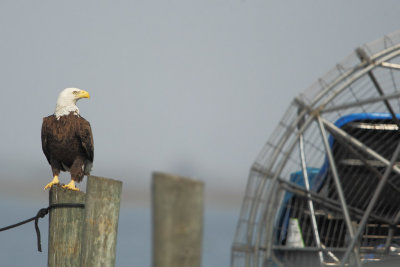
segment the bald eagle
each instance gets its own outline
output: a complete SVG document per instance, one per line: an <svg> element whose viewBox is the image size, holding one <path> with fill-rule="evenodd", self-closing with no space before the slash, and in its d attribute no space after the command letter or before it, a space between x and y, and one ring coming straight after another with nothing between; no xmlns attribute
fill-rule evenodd
<svg viewBox="0 0 400 267"><path fill-rule="evenodd" d="M42 149L52 170L53 180L44 187L44 189L50 188L54 185L59 183L59 178L60 171L69 171L71 175L71 182L62 187L72 190L80 191L75 185L75 182L79 182L83 180L84 175L89 175L91 170L94 156L94 149L92 132L90 124L87 120L80 116L78 108L75 103L82 98L90 98L89 92L76 88L66 88L60 93L57 101L55 114L43 118L41 133Z"/></svg>

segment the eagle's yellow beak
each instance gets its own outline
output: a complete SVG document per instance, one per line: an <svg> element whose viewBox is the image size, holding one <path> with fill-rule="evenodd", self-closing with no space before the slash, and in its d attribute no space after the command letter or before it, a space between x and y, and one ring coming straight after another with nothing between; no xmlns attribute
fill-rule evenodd
<svg viewBox="0 0 400 267"><path fill-rule="evenodd" d="M80 90L78 96L78 98L90 98L90 96L88 92L83 90Z"/></svg>

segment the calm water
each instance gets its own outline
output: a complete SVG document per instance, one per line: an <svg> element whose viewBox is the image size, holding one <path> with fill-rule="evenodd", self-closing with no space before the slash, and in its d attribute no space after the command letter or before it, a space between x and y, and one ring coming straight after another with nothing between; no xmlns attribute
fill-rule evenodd
<svg viewBox="0 0 400 267"><path fill-rule="evenodd" d="M151 267L151 213L149 209L137 207L122 206L120 214L116 266L121 267L130 266ZM36 238L33 222L4 232L0 232L0 266L12 267L31 266L47 266L47 260L48 216L39 221L42 239L42 253L37 251ZM203 246L203 259L202 266L207 267L212 267L229 266L230 260L230 248L233 238L239 212L238 210L220 209L210 207L206 207L205 218ZM16 200L0 197L0 228L26 219L34 216L40 208L46 207L47 203L38 201Z"/></svg>

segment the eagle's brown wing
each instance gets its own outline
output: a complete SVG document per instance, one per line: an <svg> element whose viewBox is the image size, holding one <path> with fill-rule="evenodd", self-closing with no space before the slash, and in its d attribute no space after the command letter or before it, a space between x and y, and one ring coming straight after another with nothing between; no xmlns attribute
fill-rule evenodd
<svg viewBox="0 0 400 267"><path fill-rule="evenodd" d="M50 165L50 153L48 149L48 141L49 129L49 125L51 120L50 116L48 117L44 117L43 119L41 133L42 149Z"/></svg>
<svg viewBox="0 0 400 267"><path fill-rule="evenodd" d="M86 120L84 118L80 117L79 122L79 131L78 135L87 158L92 162L93 162L94 156L94 148L93 137L91 128L90 123Z"/></svg>

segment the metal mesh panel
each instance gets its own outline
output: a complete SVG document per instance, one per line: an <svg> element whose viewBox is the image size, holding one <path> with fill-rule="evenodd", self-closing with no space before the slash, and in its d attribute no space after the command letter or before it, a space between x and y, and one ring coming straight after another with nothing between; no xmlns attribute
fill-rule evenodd
<svg viewBox="0 0 400 267"><path fill-rule="evenodd" d="M301 94L295 98L251 168L232 250L232 266L318 266L347 264L358 265L371 261L383 260L400 252L400 148L400 120L400 31L362 46L343 60Z"/></svg>

